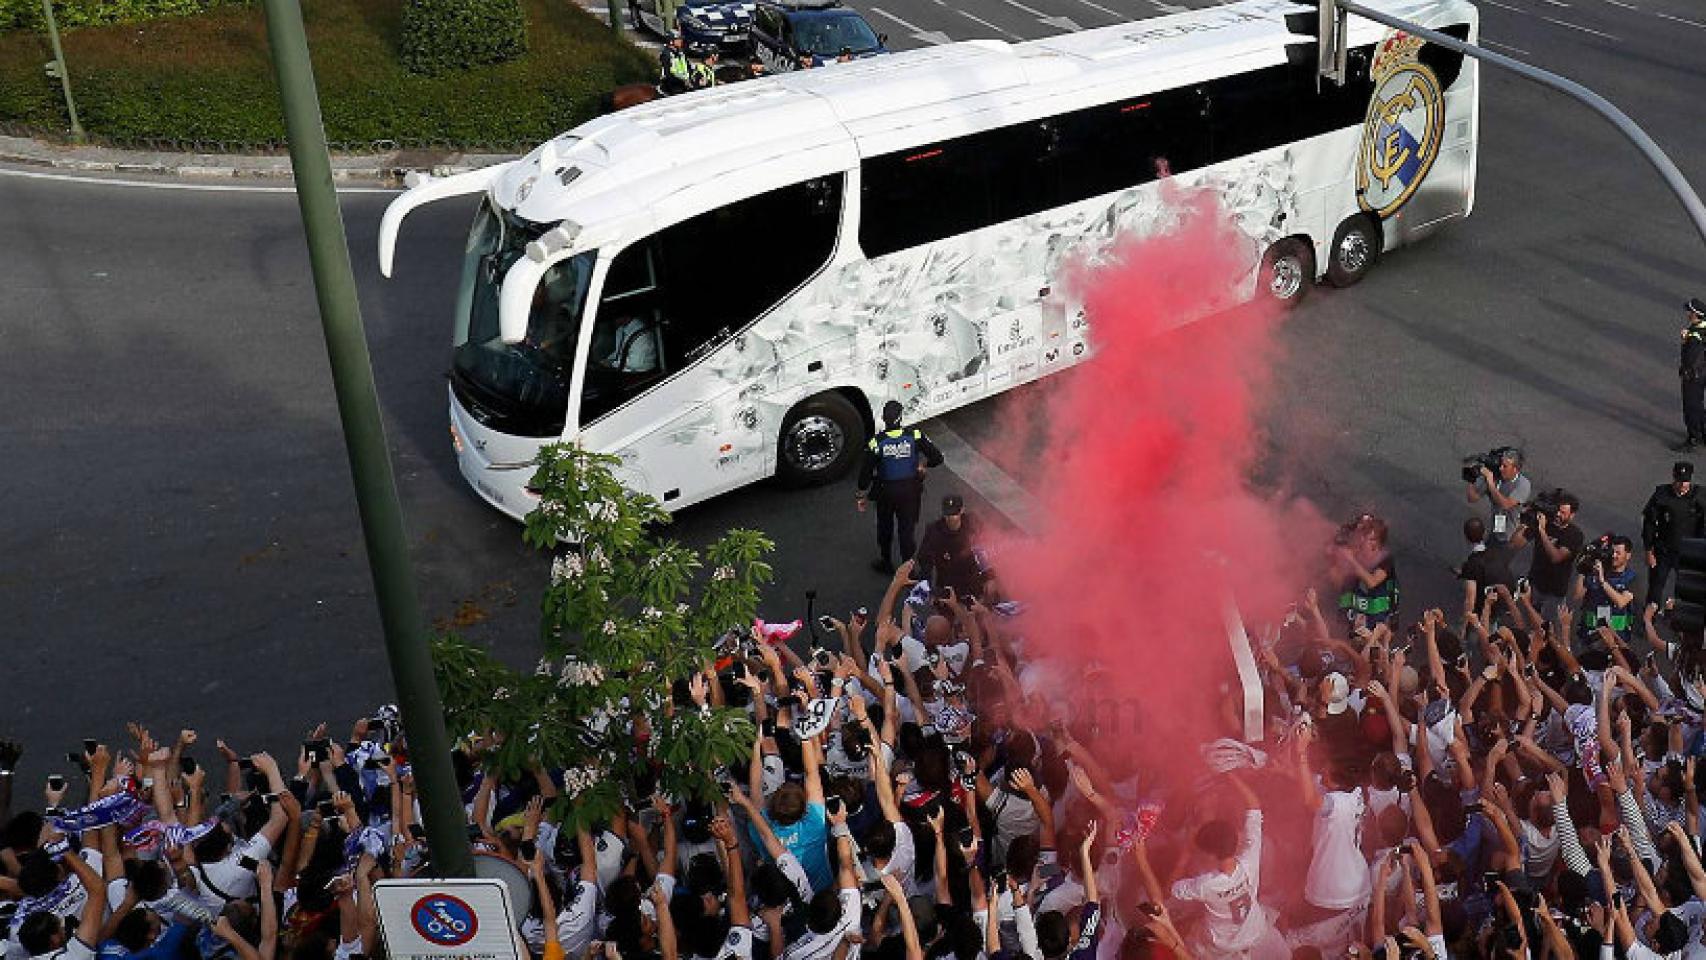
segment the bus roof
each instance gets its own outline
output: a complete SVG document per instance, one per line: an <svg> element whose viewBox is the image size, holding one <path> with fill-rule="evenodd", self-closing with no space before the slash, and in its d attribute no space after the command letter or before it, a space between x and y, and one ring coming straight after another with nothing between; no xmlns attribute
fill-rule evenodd
<svg viewBox="0 0 1706 960"><path fill-rule="evenodd" d="M545 144L504 172L494 186L495 200L536 223L570 219L582 228L652 215L663 225L674 221L676 203L693 209L695 187L708 186L723 196L738 185L731 178L756 185L741 195L854 167L859 158L1061 111L1282 61L1287 45L1314 41L1286 30L1285 14L1312 13L1312 7L1289 0L1245 0L1227 5L1012 44L994 40L962 41L774 76L671 97L594 119ZM1431 25L1475 19L1468 0L1373 0L1381 9ZM1377 41L1385 28L1352 16L1348 40L1353 46ZM589 230L586 239L604 243L599 230Z"/></svg>

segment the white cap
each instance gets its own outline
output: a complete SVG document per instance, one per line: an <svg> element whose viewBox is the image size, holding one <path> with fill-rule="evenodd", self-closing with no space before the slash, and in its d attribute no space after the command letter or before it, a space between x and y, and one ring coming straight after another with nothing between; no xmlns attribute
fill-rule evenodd
<svg viewBox="0 0 1706 960"><path fill-rule="evenodd" d="M1347 679L1340 673L1334 672L1326 675L1324 679L1325 686L1326 712L1330 715L1338 715L1344 713L1348 708L1349 687Z"/></svg>

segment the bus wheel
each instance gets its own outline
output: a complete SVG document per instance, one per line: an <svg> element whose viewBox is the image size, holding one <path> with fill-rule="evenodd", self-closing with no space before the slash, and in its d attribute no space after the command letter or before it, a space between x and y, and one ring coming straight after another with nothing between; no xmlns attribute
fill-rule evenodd
<svg viewBox="0 0 1706 960"><path fill-rule="evenodd" d="M795 406L785 419L779 439L777 475L784 484L799 487L824 484L842 476L852 467L860 452L865 431L863 421L855 407L840 393L827 392L812 397Z"/></svg>
<svg viewBox="0 0 1706 960"><path fill-rule="evenodd" d="M1383 244L1383 235L1379 224L1368 216L1358 215L1349 218L1338 227L1333 238L1326 275L1329 282L1336 287L1348 287L1360 281L1373 267L1379 258Z"/></svg>
<svg viewBox="0 0 1706 960"><path fill-rule="evenodd" d="M1287 307L1295 306L1305 297L1313 280L1314 271L1313 254L1308 245L1293 237L1277 242L1264 257L1261 278L1262 287L1273 300Z"/></svg>

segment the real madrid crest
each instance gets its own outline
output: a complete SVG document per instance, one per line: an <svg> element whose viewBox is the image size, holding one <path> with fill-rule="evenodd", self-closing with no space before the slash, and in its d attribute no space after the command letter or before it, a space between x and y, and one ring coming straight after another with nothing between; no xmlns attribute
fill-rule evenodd
<svg viewBox="0 0 1706 960"><path fill-rule="evenodd" d="M1357 200L1362 209L1385 219L1405 204L1425 178L1438 155L1445 125L1445 112L1440 84L1434 72L1417 58L1424 40L1396 31L1382 42L1370 67L1375 88L1365 120L1358 164Z"/></svg>

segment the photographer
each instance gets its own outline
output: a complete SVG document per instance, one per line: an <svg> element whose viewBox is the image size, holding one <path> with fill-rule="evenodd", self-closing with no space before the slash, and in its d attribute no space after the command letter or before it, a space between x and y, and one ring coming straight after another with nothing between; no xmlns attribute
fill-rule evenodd
<svg viewBox="0 0 1706 960"><path fill-rule="evenodd" d="M1466 498L1468 503L1477 503L1484 492L1493 505L1488 541L1492 544L1505 544L1513 537L1518 527L1522 508L1532 496L1532 483L1522 472L1522 455L1518 449L1507 447L1495 451L1471 464L1466 464L1464 472L1467 485Z"/></svg>
<svg viewBox="0 0 1706 960"><path fill-rule="evenodd" d="M1510 550L1501 546L1489 546L1486 542L1487 531L1485 522L1480 517L1472 517L1464 522L1463 533L1470 546L1470 553L1458 570L1458 577L1464 584L1464 607L1463 618L1466 623L1479 609L1483 593L1499 585L1514 590L1515 580L1510 567Z"/></svg>
<svg viewBox="0 0 1706 960"><path fill-rule="evenodd" d="M1662 606L1667 583L1675 569L1681 539L1699 537L1706 531L1706 508L1692 484L1693 463L1679 460L1673 466L1672 483L1656 487L1643 509L1642 518L1642 542L1645 549L1648 572L1646 603L1651 606Z"/></svg>
<svg viewBox="0 0 1706 960"><path fill-rule="evenodd" d="M1533 541L1534 549L1527 577L1535 595L1534 605L1544 616L1550 616L1556 606L1568 596L1573 572L1585 542L1584 533L1572 522L1579 509L1579 499L1561 487L1539 495L1522 515L1519 529L1509 543L1514 551Z"/></svg>
<svg viewBox="0 0 1706 960"><path fill-rule="evenodd" d="M1632 634L1635 574L1630 565L1634 543L1627 537L1606 535L1584 550L1583 561L1587 566L1575 588L1572 599L1579 604L1578 640L1589 647L1599 647L1599 642L1595 634L1600 626L1607 626L1627 642Z"/></svg>

